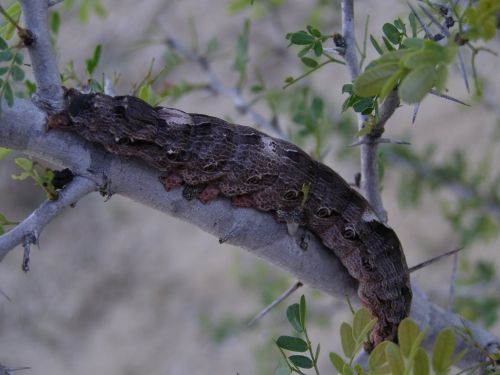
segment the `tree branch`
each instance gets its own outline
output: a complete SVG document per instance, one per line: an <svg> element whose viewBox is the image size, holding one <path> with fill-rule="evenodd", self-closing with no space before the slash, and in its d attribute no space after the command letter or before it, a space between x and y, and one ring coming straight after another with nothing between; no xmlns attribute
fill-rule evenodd
<svg viewBox="0 0 500 375"><path fill-rule="evenodd" d="M48 7L49 5L47 0L20 0L22 8L23 15L25 22L25 26L33 38L33 42L27 46L29 52L34 75L37 86L37 91L33 99L34 102L49 113L59 112L63 106L63 93L55 56L50 41L50 37L48 27Z"/></svg>
<svg viewBox="0 0 500 375"><path fill-rule="evenodd" d="M169 47L185 59L192 62L196 63L206 75L208 79L208 86L209 90L217 94L226 95L233 101L234 105L239 112L245 115L249 115L255 123L256 127L280 136L284 136L283 132L276 125L269 121L259 113L253 109L249 102L244 99L239 90L225 86L213 70L207 58L199 54L195 51L190 50L183 45L180 41L172 37L168 36L165 41L168 47Z"/></svg>
<svg viewBox="0 0 500 375"><path fill-rule="evenodd" d="M205 205L197 201L186 201L182 196L180 188L167 193L158 180L159 172L131 159L121 159L107 153L100 147L87 143L81 138L72 133L53 130L48 132L44 130L45 114L29 102L22 100L16 100L14 107L5 109L0 116L0 146L13 148L63 167L71 168L76 175L87 177L91 181L100 186L107 180L109 193L117 193L186 221L230 243L241 247L290 273L306 284L338 298L344 298L347 294L352 300L356 300L357 283L348 274L331 251L326 251L313 235L310 240L306 252L302 249L297 238L289 236L285 225L277 223L270 215L251 209L234 209L228 200L216 200ZM430 350L433 338L442 327L466 324L471 331L478 348L472 347L460 365L466 367L484 359L484 353L479 349L491 347L492 343L500 343L500 339L476 326L463 322L459 316L451 314L429 302L421 292L414 287L414 296L412 304L411 315L421 327L428 326L430 336L424 345ZM459 344L462 348L468 344L465 340L459 339Z"/></svg>
<svg viewBox="0 0 500 375"><path fill-rule="evenodd" d="M6 254L16 246L24 242L28 237L30 243L37 243L42 230L60 213L68 207L74 204L82 197L96 190L96 182L83 177L76 177L64 190L60 191L57 200L51 201L46 201L21 223L11 230L0 237L0 261L4 258Z"/></svg>
<svg viewBox="0 0 500 375"><path fill-rule="evenodd" d="M378 145L377 139L382 135L384 124L392 114L388 105L387 112L388 116L384 116L383 121L378 127L381 131L361 138L360 152L361 174L361 187L366 198L379 217L384 222L388 222L387 213L384 208L379 189L379 179L377 153ZM354 9L353 0L342 0L341 4L342 16L342 34L346 44L344 56L351 78L354 81L359 74L360 69L358 62L354 29ZM362 129L366 119L362 114L357 113L358 130ZM392 92L389 97L393 96Z"/></svg>

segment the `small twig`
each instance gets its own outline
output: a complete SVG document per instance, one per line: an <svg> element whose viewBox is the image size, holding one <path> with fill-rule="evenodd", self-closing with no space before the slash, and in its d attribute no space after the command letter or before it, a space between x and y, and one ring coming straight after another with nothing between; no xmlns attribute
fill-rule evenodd
<svg viewBox="0 0 500 375"><path fill-rule="evenodd" d="M394 140L386 138L380 138L375 141L374 142L378 144L388 144L407 145L411 145L411 143L406 141L398 140ZM347 147L354 147L359 146L365 144L371 144L372 142L365 139L362 139L348 145Z"/></svg>
<svg viewBox="0 0 500 375"><path fill-rule="evenodd" d="M433 24L434 24L440 29L441 33L447 37L451 36L450 35L450 33L448 29L444 26L423 6L419 4L419 7L425 14L430 20Z"/></svg>
<svg viewBox="0 0 500 375"><path fill-rule="evenodd" d="M421 26L425 33L427 38L432 39L433 36L432 33L425 23L423 21L414 8L408 0L407 3L411 10L413 14Z"/></svg>
<svg viewBox="0 0 500 375"><path fill-rule="evenodd" d="M56 216L65 209L73 204L84 196L96 190L96 183L87 178L76 176L70 184L65 187L60 193L57 200L53 201L46 201L21 223L10 231L0 236L0 262L5 255L19 244L23 244L25 250L25 254L23 262L23 271L29 269L29 245L37 243L40 234L45 226Z"/></svg>
<svg viewBox="0 0 500 375"><path fill-rule="evenodd" d="M298 289L303 286L302 282L298 281L295 283L288 289L262 310L253 318L247 323L247 327L251 327L267 314L270 311L275 307L282 302Z"/></svg>
<svg viewBox="0 0 500 375"><path fill-rule="evenodd" d="M450 285L447 310L452 313L455 298L456 290L455 291L458 269L458 253L453 254L453 263L451 275L450 280Z"/></svg>
<svg viewBox="0 0 500 375"><path fill-rule="evenodd" d="M225 95L232 99L232 100L239 112L245 115L249 115L259 128L263 128L276 134L282 136L285 134L272 122L266 119L252 108L250 104L243 98L239 90L225 86L212 69L209 61L203 56L192 50L187 49L181 42L171 37L167 37L165 40L166 44L173 50L186 59L197 64L206 75L209 81L208 88L215 93Z"/></svg>
<svg viewBox="0 0 500 375"><path fill-rule="evenodd" d="M1 364L0 365L0 375L11 375L13 372L23 370L28 370L32 368L30 367L21 367L13 368L7 367Z"/></svg>
<svg viewBox="0 0 500 375"><path fill-rule="evenodd" d="M445 257L456 254L457 253L463 249L464 248L459 248L444 253L429 259L412 267L409 268L409 272L412 273L425 267L436 262L437 261Z"/></svg>
<svg viewBox="0 0 500 375"><path fill-rule="evenodd" d="M58 4L63 2L65 0L48 0L48 7L51 7Z"/></svg>
<svg viewBox="0 0 500 375"><path fill-rule="evenodd" d="M50 114L62 110L63 106L63 93L61 81L58 68L51 41L48 26L48 3L42 1L20 0L23 16L25 21L26 27L33 39L32 43L28 44L28 49L34 76L37 86L37 91L32 100L38 105Z"/></svg>
<svg viewBox="0 0 500 375"><path fill-rule="evenodd" d="M412 124L414 124L416 120L416 118L420 108L420 103L416 103L413 107L412 112Z"/></svg>
<svg viewBox="0 0 500 375"><path fill-rule="evenodd" d="M429 92L430 94L446 99L456 103L461 104L465 106L470 106L470 105L458 99L445 94L442 94L438 92L434 89L431 89Z"/></svg>

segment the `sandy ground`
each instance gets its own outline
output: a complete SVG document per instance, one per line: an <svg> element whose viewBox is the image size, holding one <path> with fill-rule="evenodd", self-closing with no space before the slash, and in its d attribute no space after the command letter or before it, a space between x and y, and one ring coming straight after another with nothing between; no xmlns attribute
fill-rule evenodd
<svg viewBox="0 0 500 375"><path fill-rule="evenodd" d="M43 233L39 251L32 251L32 271L27 274L20 272L21 250L11 254L0 265L0 286L13 301L0 300L0 362L12 366L32 366L31 374L260 374L271 373L278 363L279 355L271 340L281 334L289 334L282 305L255 327L245 330L244 322L293 281L279 270L265 265L239 249L227 245L221 246L216 239L189 225L117 196L106 202L97 194L87 197L54 221ZM84 58L89 57L97 41L103 44L102 72L123 74L117 90L126 93L130 84L141 79L152 58L160 59L165 50L160 44L138 49L141 41L162 39L159 30L166 31L189 43L189 18L196 23L201 44L216 35L223 52L231 51L246 13L230 17L226 9L227 2L161 1L103 1L109 13L105 21L92 16L89 24L80 25L72 14L64 15L60 39L57 45L60 64L74 58L78 70L82 71ZM416 125L410 126L410 108L402 108L388 126L388 136L395 137L410 130L414 137L414 148L423 149L428 142L439 141L442 156L456 145L467 150L473 160L479 159L490 137L494 116L480 107L465 111L452 104L430 98L423 106ZM395 170L387 177L383 195L392 223L406 248L409 264L415 264L438 252L454 247L458 237L443 220L435 197L427 193L420 208L409 210L399 207L395 198L397 175ZM265 16L252 24L252 63L259 67L269 86L279 87L287 75L299 73L293 57L283 60L269 53L270 47L286 44ZM305 288L315 323L311 325L311 337L322 344L324 373L331 373L325 353L338 349L338 324L347 317L344 301L336 301ZM16 183L8 177L15 171L11 164L3 162L0 171L0 212L19 221L43 200L43 194L26 182ZM196 93L174 104L184 110L231 117L241 123L250 124L250 120L237 114L228 98ZM452 262L443 262L415 275L415 279L425 288L446 290ZM338 85L346 80L341 68L326 70L312 78L318 89L339 103ZM299 30L308 22L308 4L292 0L281 20L284 32ZM400 11L399 3L374 10L369 1L358 1L359 19L371 12L373 28L388 12L395 18ZM468 250L472 258L490 258L500 246L496 243L479 244ZM233 82L235 76L230 69L232 61L225 59L213 66L225 82ZM351 179L357 168L356 164L331 161L331 165L347 179ZM189 64L176 72L176 77L193 81L202 77L196 67ZM486 72L494 72L494 63L485 59L482 65ZM492 73L489 79L499 91L499 76ZM339 12L325 12L322 16L337 20ZM465 97L462 86L454 83L458 97ZM336 21L332 21L330 31L338 31ZM288 302L298 300L299 293ZM498 325L493 331L500 334Z"/></svg>

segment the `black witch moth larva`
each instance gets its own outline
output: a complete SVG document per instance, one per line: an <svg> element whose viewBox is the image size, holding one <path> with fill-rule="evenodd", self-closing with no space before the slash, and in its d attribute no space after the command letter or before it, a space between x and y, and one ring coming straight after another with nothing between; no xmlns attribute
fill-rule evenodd
<svg viewBox="0 0 500 375"><path fill-rule="evenodd" d="M398 323L408 316L412 297L408 269L402 247L394 231L381 221L365 199L353 189L336 173L324 164L316 161L295 145L269 136L250 127L231 124L217 118L199 114L189 114L176 109L161 107L154 108L137 98L130 96L111 97L99 94L81 94L74 90L68 90L66 110L49 118L49 127L71 130L89 141L102 145L107 151L119 155L136 157L160 171L160 180L167 190L184 184L187 196L196 196L205 203L220 196L230 199L236 207L249 207L274 214L277 219L295 222L316 234L327 248L334 252L348 271L359 283L358 294L362 302L378 320L370 339L372 346L386 339L395 341Z"/></svg>

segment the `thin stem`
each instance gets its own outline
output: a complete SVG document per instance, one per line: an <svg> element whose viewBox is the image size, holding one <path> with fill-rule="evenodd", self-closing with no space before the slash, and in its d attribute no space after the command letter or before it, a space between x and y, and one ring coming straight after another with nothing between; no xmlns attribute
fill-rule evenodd
<svg viewBox="0 0 500 375"><path fill-rule="evenodd" d="M309 353L310 353L310 356L313 362L313 365L316 375L320 375L320 373L317 366L317 358L315 358L313 353L312 350L311 342L308 335L306 327L304 325L303 329L304 335L306 339L307 344Z"/></svg>

